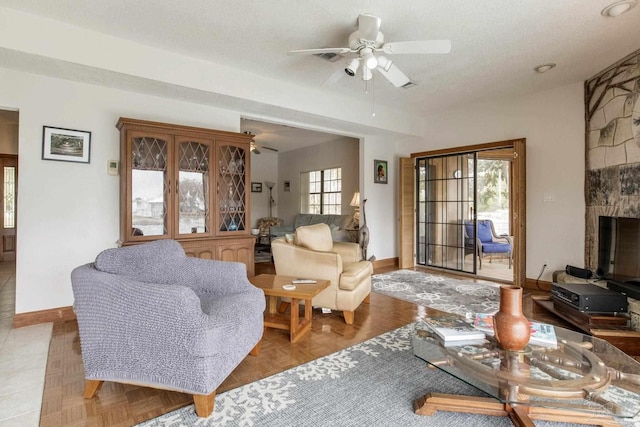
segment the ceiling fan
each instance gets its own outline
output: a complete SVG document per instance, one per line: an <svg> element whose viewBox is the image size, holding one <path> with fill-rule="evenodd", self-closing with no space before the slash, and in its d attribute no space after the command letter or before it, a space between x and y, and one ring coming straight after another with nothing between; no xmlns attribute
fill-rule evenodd
<svg viewBox="0 0 640 427"><path fill-rule="evenodd" d="M256 142L255 137L250 131L245 131L244 133L253 137L250 142L250 151L256 154L261 154L261 149L268 150L275 152L279 152L278 151L277 149L262 145L260 145Z"/></svg>
<svg viewBox="0 0 640 427"><path fill-rule="evenodd" d="M351 77L356 75L361 66L362 80L369 81L373 76L373 70L377 70L381 74L396 87L410 86L412 82L402 71L393 64L392 60L383 55L412 54L445 54L451 52L451 42L447 40L405 41L384 43L384 34L379 31L381 23L381 18L368 14L360 14L357 19L358 29L348 36L348 47L309 49L288 51L288 55L307 55L344 54L355 55L355 57L349 60L344 69L344 73ZM328 80L336 80L344 74L340 73L332 77Z"/></svg>

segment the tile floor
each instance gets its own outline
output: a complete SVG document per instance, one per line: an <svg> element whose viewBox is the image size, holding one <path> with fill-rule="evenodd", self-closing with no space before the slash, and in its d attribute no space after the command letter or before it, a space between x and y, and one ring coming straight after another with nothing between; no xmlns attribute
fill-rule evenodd
<svg viewBox="0 0 640 427"><path fill-rule="evenodd" d="M0 427L21 427L38 426L39 422L47 361L49 344L51 337L52 323L37 325L12 330L12 322L15 311L15 262L0 262Z"/></svg>

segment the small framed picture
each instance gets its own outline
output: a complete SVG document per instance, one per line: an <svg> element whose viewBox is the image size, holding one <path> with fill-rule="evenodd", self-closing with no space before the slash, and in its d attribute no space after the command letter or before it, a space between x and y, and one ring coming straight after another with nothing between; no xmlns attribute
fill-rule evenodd
<svg viewBox="0 0 640 427"><path fill-rule="evenodd" d="M388 172L387 165L387 161L379 160L374 160L374 183L387 184L387 176Z"/></svg>
<svg viewBox="0 0 640 427"><path fill-rule="evenodd" d="M260 182L252 182L251 185L251 192L261 193L262 191L262 183Z"/></svg>
<svg viewBox="0 0 640 427"><path fill-rule="evenodd" d="M50 160L85 163L90 163L90 152L91 132L85 131L43 126L43 146L42 159Z"/></svg>

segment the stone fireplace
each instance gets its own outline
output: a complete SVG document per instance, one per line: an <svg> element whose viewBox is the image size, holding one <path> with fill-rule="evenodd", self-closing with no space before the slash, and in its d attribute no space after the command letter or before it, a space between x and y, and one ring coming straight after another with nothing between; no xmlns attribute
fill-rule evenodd
<svg viewBox="0 0 640 427"><path fill-rule="evenodd" d="M586 220L585 253L585 267L595 271L598 266L598 233L600 216L640 218L640 49L619 61L585 82L586 156L585 181Z"/></svg>

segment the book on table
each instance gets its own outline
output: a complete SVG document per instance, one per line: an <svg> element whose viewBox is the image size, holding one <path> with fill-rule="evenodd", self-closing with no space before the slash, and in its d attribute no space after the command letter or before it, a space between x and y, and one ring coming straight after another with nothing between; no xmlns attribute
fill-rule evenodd
<svg viewBox="0 0 640 427"><path fill-rule="evenodd" d="M529 344L547 347L553 347L557 346L557 339L554 327L549 324L533 321L529 321L530 325L530 337ZM473 326L488 335L492 336L494 335L493 314L477 313L475 316Z"/></svg>
<svg viewBox="0 0 640 427"><path fill-rule="evenodd" d="M444 346L457 345L478 344L483 342L485 338L485 334L473 327L474 326L456 315L450 316L440 316L436 318L424 318L422 319L429 329L433 331L443 343Z"/></svg>

